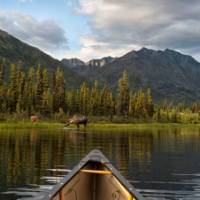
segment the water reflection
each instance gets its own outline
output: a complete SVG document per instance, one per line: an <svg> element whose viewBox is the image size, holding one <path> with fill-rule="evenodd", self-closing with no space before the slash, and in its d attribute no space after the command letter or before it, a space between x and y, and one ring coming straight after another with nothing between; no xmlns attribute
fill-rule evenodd
<svg viewBox="0 0 200 200"><path fill-rule="evenodd" d="M62 129L54 131L44 130L4 130L0 132L0 199L7 199L11 200L32 197L32 199L38 199L63 177L86 153L95 148L102 150L103 152L121 172L148 200L153 199L187 199L200 199L200 128L190 129L178 129L145 129L128 131L124 130L112 131L92 131L88 132L84 131L77 132L77 130L69 129Z"/></svg>

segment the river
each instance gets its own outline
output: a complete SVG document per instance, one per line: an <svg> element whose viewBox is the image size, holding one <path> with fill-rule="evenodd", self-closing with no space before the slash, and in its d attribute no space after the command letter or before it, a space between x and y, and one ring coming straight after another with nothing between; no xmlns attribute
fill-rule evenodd
<svg viewBox="0 0 200 200"><path fill-rule="evenodd" d="M121 173L147 200L200 200L200 128L152 128L129 130L84 130L78 131L74 129L69 129L47 130L43 129L11 130L0 130L0 199L5 200L28 199L39 199L59 181L83 157L92 149L100 149L106 156Z"/></svg>

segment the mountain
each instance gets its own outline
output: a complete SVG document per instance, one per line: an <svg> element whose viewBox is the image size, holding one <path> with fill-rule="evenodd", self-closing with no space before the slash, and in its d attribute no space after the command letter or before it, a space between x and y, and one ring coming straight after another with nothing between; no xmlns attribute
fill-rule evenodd
<svg viewBox="0 0 200 200"><path fill-rule="evenodd" d="M105 65L110 63L115 60L115 58L108 56L110 57L106 57L99 59L93 59L85 63L85 62L77 58L67 59L62 59L61 62L64 66L71 68L81 67L85 66L94 67L101 67L105 66Z"/></svg>
<svg viewBox="0 0 200 200"><path fill-rule="evenodd" d="M50 76L57 66L61 67L64 71L67 81L72 85L80 83L81 78L77 76L77 74L73 72L68 68L67 68L58 60L53 58L40 50L21 41L7 33L7 32L0 30L0 59L3 59L9 63L21 63L22 67L23 65L25 69L27 69L31 66L36 67L39 63L42 67L46 67L50 73Z"/></svg>
<svg viewBox="0 0 200 200"><path fill-rule="evenodd" d="M94 76L95 78L99 71L100 72L102 67L114 61L117 58L109 57L103 57L105 58L97 59L93 59L87 62L85 62L81 60L76 58L68 59L62 59L61 62L64 66L70 69L71 69L80 76L83 77L91 85L94 80Z"/></svg>
<svg viewBox="0 0 200 200"><path fill-rule="evenodd" d="M86 80L90 83L95 80L99 80L100 84L102 85L106 82L112 89L116 91L118 83L118 80L121 76L124 70L127 70L129 77L129 84L131 89L136 90L140 88L151 88L155 100L169 99L177 102L182 101L187 101L187 102L200 99L200 63L190 56L181 54L179 52L168 49L163 51L157 50L159 51L143 48L138 51L132 51L118 58L106 57L105 58L92 60L86 63L76 58L70 59L64 59L60 61L48 55L37 48L31 46L21 41L5 32L0 30L0 59L3 59L10 63L20 63L27 69L31 66L35 67L39 64L43 67L47 67L51 77L53 72L57 66L60 66L64 71L68 87L76 87Z"/></svg>
<svg viewBox="0 0 200 200"><path fill-rule="evenodd" d="M102 67L114 61L115 59L115 58L108 56L110 57L106 57L99 59L95 59L91 60L85 64L88 66L97 67Z"/></svg>
<svg viewBox="0 0 200 200"><path fill-rule="evenodd" d="M121 57L117 58L101 67L98 66L89 68L85 67L75 67L73 71L92 80L96 79L102 82L106 82L111 88L115 89L117 88L118 80L124 70L127 70L129 77L130 88L134 90L141 88L151 88L154 97L157 101L165 99L172 100L177 102L182 101L186 101L186 102L200 99L200 63L190 56L184 55L178 52L168 49L163 51L157 50L159 51L143 48L138 51L132 51Z"/></svg>
<svg viewBox="0 0 200 200"><path fill-rule="evenodd" d="M41 66L52 67L59 66L60 64L60 62L36 48L24 43L16 38L1 30L0 31L0 57L8 60L13 63L21 62L22 63L31 66L33 66L40 62Z"/></svg>
<svg viewBox="0 0 200 200"><path fill-rule="evenodd" d="M84 66L85 64L82 60L75 58L71 58L73 59L62 59L61 62L64 66L66 66L70 68L73 68L79 66Z"/></svg>

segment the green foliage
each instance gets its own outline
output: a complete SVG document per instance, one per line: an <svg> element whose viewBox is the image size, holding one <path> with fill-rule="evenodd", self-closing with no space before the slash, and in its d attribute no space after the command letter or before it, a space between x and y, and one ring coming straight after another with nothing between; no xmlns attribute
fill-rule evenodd
<svg viewBox="0 0 200 200"><path fill-rule="evenodd" d="M106 84L105 85L101 93L101 103L100 114L106 116L110 116L111 120L115 112L115 102L113 96L113 95Z"/></svg>
<svg viewBox="0 0 200 200"><path fill-rule="evenodd" d="M4 82L4 66L2 62L0 62L0 87L3 86Z"/></svg>
<svg viewBox="0 0 200 200"><path fill-rule="evenodd" d="M58 112L61 107L64 111L66 109L65 100L65 84L66 82L64 76L64 72L59 68L57 68L54 74L53 83L53 110L54 112Z"/></svg>
<svg viewBox="0 0 200 200"><path fill-rule="evenodd" d="M2 111L2 113L6 111L6 97L5 93L6 95L6 90L4 84L4 67L3 63L0 62L0 114Z"/></svg>
<svg viewBox="0 0 200 200"><path fill-rule="evenodd" d="M100 114L101 104L101 97L99 88L98 83L98 81L95 81L91 91L90 101L89 106L90 104L90 114L93 115L98 115Z"/></svg>
<svg viewBox="0 0 200 200"><path fill-rule="evenodd" d="M94 81L93 85L90 89L86 82L83 82L80 88L68 90L66 88L66 81L64 77L64 73L59 67L55 70L52 85L50 83L47 69L39 66L35 69L31 67L28 71L24 71L19 65L10 65L10 71L9 84L5 85L4 71L5 63L0 63L0 117L3 121L8 116L12 115L14 120L20 120L29 118L33 113L43 118L51 118L52 116L58 121L63 122L66 120L67 116L77 114L88 115L97 119L107 120L118 123L120 122L131 123L140 122L159 122L182 123L200 123L200 102L195 102L191 105L187 105L183 103L176 105L170 102L165 102L159 105L154 105L150 89L145 90L141 89L137 91L130 91L128 81L128 75L126 71L123 72L122 76L119 80L117 95L111 91L111 90L106 83L103 88L100 87L98 81Z"/></svg>
<svg viewBox="0 0 200 200"><path fill-rule="evenodd" d="M154 106L150 90L149 88L146 93L142 90L139 90L138 92L130 94L129 111L129 115L134 117L137 118L152 118L152 117L154 113Z"/></svg>
<svg viewBox="0 0 200 200"><path fill-rule="evenodd" d="M9 110L11 113L16 111L17 102L18 98L18 87L17 82L18 84L17 77L18 79L17 74L17 69L16 65L12 64L14 65L11 65L10 79L10 83L8 91L8 98Z"/></svg>
<svg viewBox="0 0 200 200"><path fill-rule="evenodd" d="M89 89L85 81L81 86L80 91L80 105L79 103L80 108L79 106L80 112L81 114L88 115L89 111L89 105L90 101L89 96Z"/></svg>
<svg viewBox="0 0 200 200"><path fill-rule="evenodd" d="M34 86L35 80L35 72L34 68L30 68L28 72L27 78L26 80L24 93L25 103L25 109L28 115L30 115L35 112L35 84Z"/></svg>
<svg viewBox="0 0 200 200"><path fill-rule="evenodd" d="M122 77L119 79L118 84L118 91L117 108L118 112L120 115L124 115L127 116L128 114L129 101L130 97L129 93L128 76L128 75L127 71L124 71Z"/></svg>
<svg viewBox="0 0 200 200"><path fill-rule="evenodd" d="M58 121L62 123L66 123L66 121L67 117L62 108L61 109L60 107L58 112L54 114L54 118L57 122Z"/></svg>

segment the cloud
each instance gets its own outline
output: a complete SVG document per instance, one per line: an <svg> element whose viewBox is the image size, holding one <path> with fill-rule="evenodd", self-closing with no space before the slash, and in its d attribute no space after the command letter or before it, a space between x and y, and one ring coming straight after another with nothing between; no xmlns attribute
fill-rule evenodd
<svg viewBox="0 0 200 200"><path fill-rule="evenodd" d="M33 17L32 16L23 14L19 12L9 12L1 11L0 14L0 29L2 29L8 32L18 38L30 44L38 47L47 52L52 53L60 50L67 49L67 38L66 38L64 29L58 24L53 20L46 20L40 21Z"/></svg>
<svg viewBox="0 0 200 200"><path fill-rule="evenodd" d="M196 50L200 45L200 11L200 0L190 0L192 1L184 0L143 0L145 1L137 0L80 0L80 6L79 11L80 13L89 17L89 21L92 31L92 35L89 36L93 38L93 44L101 44L101 45L93 46L94 51L100 50L96 47L100 47L102 48L102 44L109 49L113 49L113 53L120 48L125 50L129 46L133 46L140 47L144 46L162 49L167 48L171 48L194 54L195 55ZM83 47L88 46L83 40ZM92 48L91 44L89 47Z"/></svg>
<svg viewBox="0 0 200 200"><path fill-rule="evenodd" d="M81 39L82 48L79 50L74 51L70 50L66 51L65 54L69 58L73 57L77 57L85 61L89 61L89 60L103 57L110 56L117 57L121 56L126 53L134 49L136 49L140 48L134 45L126 45L126 47L123 46L125 45L118 46L120 45L115 46L115 44L112 45L105 42L100 42L96 40L91 36L82 36Z"/></svg>

